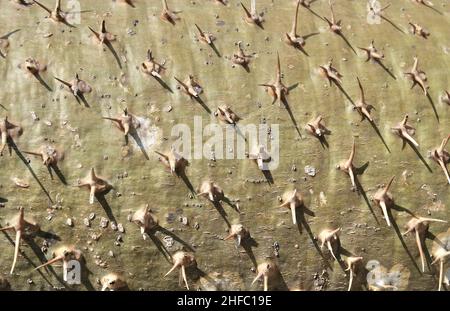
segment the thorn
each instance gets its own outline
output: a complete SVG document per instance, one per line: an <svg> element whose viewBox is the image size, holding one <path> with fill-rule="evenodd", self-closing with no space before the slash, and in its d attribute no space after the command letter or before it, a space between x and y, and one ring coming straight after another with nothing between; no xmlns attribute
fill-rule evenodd
<svg viewBox="0 0 450 311"><path fill-rule="evenodd" d="M129 134L130 130L135 130L140 127L140 124L138 120L133 114L129 113L127 108L125 108L122 114L117 116L116 118L103 117L103 119L106 119L114 122L112 123L126 136Z"/></svg>
<svg viewBox="0 0 450 311"><path fill-rule="evenodd" d="M283 84L281 77L280 60L278 52L277 53L277 62L276 73L276 77L273 82L265 84L261 84L261 86L265 86L267 91L272 98L277 101L284 101L289 93L289 89Z"/></svg>
<svg viewBox="0 0 450 311"><path fill-rule="evenodd" d="M331 20L325 17L324 18L327 22L331 31L337 34L340 34L342 30L341 21L336 21L332 3L331 0L329 0L329 5L331 13Z"/></svg>
<svg viewBox="0 0 450 311"><path fill-rule="evenodd" d="M257 275L254 279L252 283L252 285L262 277L263 277L264 281L264 291L268 291L269 287L269 282L274 280L274 279L277 275L279 272L279 270L276 264L272 262L266 261L264 261L257 266Z"/></svg>
<svg viewBox="0 0 450 311"><path fill-rule="evenodd" d="M449 152L445 150L445 148L450 138L449 134L446 138L444 138L439 147L434 148L431 154L432 159L438 164L439 164L443 171L449 184L450 184L450 176L446 165L450 162L450 154Z"/></svg>
<svg viewBox="0 0 450 311"><path fill-rule="evenodd" d="M18 66L26 72L31 74L34 76L39 75L39 74L47 69L47 66L43 64L42 64L37 60L31 57L29 57L21 64Z"/></svg>
<svg viewBox="0 0 450 311"><path fill-rule="evenodd" d="M351 257L347 257L346 261L347 265L348 266L347 271L350 271L348 292L349 291L350 291L352 287L353 278L362 262L363 258L364 257L359 257L349 256Z"/></svg>
<svg viewBox="0 0 450 311"><path fill-rule="evenodd" d="M208 181L203 181L199 189L199 196L206 196L210 201L214 203L222 201L225 198L223 190L215 183L211 181L207 180Z"/></svg>
<svg viewBox="0 0 450 311"><path fill-rule="evenodd" d="M14 140L13 139L22 135L23 131L22 127L13 123L9 121L7 116L6 116L2 119L0 119L0 134L1 138L0 149L0 156L3 155L4 148L5 148L8 143L8 139Z"/></svg>
<svg viewBox="0 0 450 311"><path fill-rule="evenodd" d="M114 273L108 273L101 278L100 282L102 286L102 291L106 291L107 289L110 291L114 291L126 289L128 286L126 281L124 277L121 275Z"/></svg>
<svg viewBox="0 0 450 311"><path fill-rule="evenodd" d="M327 243L327 247L335 260L338 261L333 249L338 250L339 242L339 235L338 235L341 229L341 228L334 229L336 230L325 229L320 232L318 236L318 239L321 243L321 247L323 247Z"/></svg>
<svg viewBox="0 0 450 311"><path fill-rule="evenodd" d="M163 276L165 277L167 276L177 268L180 267L180 272L185 284L186 287L189 291L185 269L191 267L196 267L197 265L195 258L193 254L182 251L177 251L172 257L173 261L173 265L172 268Z"/></svg>
<svg viewBox="0 0 450 311"><path fill-rule="evenodd" d="M62 13L60 9L60 0L56 0L55 7L53 10L51 10L47 7L39 2L35 0L32 1L43 9L50 15L47 16L55 22L66 22L65 16Z"/></svg>
<svg viewBox="0 0 450 311"><path fill-rule="evenodd" d="M389 227L391 225L387 210L389 208L393 205L394 205L394 201L393 197L391 193L389 193L389 189L395 177L394 175L390 180L388 184L383 189L379 189L375 194L373 198L374 202L381 208L385 219Z"/></svg>
<svg viewBox="0 0 450 311"><path fill-rule="evenodd" d="M283 194L282 199L283 204L280 205L280 207L288 207L291 211L293 224L297 224L296 209L304 206L302 195L296 190L298 189L295 189L291 191L287 191Z"/></svg>
<svg viewBox="0 0 450 311"><path fill-rule="evenodd" d="M408 115L405 115L404 119L394 127L392 129L393 133L395 134L404 140L408 141L416 147L419 147L419 145L412 137L415 133L415 128L407 124L408 120Z"/></svg>
<svg viewBox="0 0 450 311"><path fill-rule="evenodd" d="M192 98L199 98L199 95L203 93L203 89L198 83L192 75L189 75L184 82L175 77L174 78L181 86L184 92L185 93Z"/></svg>
<svg viewBox="0 0 450 311"><path fill-rule="evenodd" d="M170 152L166 154L161 153L156 151L155 152L161 156L160 160L171 172L173 175L174 173L178 176L183 173L184 173L185 169L189 164L189 162L179 154L172 148L171 148Z"/></svg>
<svg viewBox="0 0 450 311"><path fill-rule="evenodd" d="M167 0L162 0L163 4L163 8L161 13L160 15L160 19L164 21L166 21L174 25L177 23L175 22L181 19L177 16L178 12L173 11L169 9L167 2Z"/></svg>
<svg viewBox="0 0 450 311"><path fill-rule="evenodd" d="M310 120L305 127L305 129L310 135L314 136L319 139L331 133L331 131L327 129L325 125L323 123L323 119L322 115L320 115L315 118Z"/></svg>
<svg viewBox="0 0 450 311"><path fill-rule="evenodd" d="M416 23L409 22L410 27L411 25L411 30L413 34L423 38L425 39L429 39L428 38L431 34L429 31L420 25Z"/></svg>
<svg viewBox="0 0 450 311"><path fill-rule="evenodd" d="M221 122L232 125L236 125L239 120L241 120L241 118L234 113L228 105L222 105L220 106L219 106L214 114Z"/></svg>
<svg viewBox="0 0 450 311"><path fill-rule="evenodd" d="M63 159L64 157L64 153L55 147L51 145L43 144L38 150L34 152L26 151L21 150L24 153L40 157L42 159L42 163L46 166L49 167L53 167L57 165L59 161Z"/></svg>
<svg viewBox="0 0 450 311"><path fill-rule="evenodd" d="M319 67L319 73L324 77L328 79L330 83L333 82L338 85L342 85L342 81L341 79L343 76L339 73L337 69L332 66L332 64L333 60L331 59L327 64L320 66Z"/></svg>
<svg viewBox="0 0 450 311"><path fill-rule="evenodd" d="M159 226L159 222L157 218L150 211L148 204L143 207L137 210L132 216L131 221L141 228L141 234L151 231Z"/></svg>
<svg viewBox="0 0 450 311"><path fill-rule="evenodd" d="M241 224L232 224L230 228L228 236L224 238L224 240L228 240L232 238L233 238L237 241L237 245L240 246L242 242L250 237L250 232Z"/></svg>
<svg viewBox="0 0 450 311"><path fill-rule="evenodd" d="M244 20L249 24L253 24L258 26L261 28L262 28L262 24L264 21L263 14L258 14L255 7L255 0L251 0L252 2L251 10L250 11L246 8L242 2L240 3L245 13Z"/></svg>
<svg viewBox="0 0 450 311"><path fill-rule="evenodd" d="M233 54L232 59L231 59L234 64L239 65L245 68L247 68L250 62L251 58L251 56L245 54L243 49L241 45L242 41L239 41L237 44L237 51Z"/></svg>
<svg viewBox="0 0 450 311"><path fill-rule="evenodd" d="M67 86L74 95L74 96L79 97L89 93L92 91L92 87L85 81L80 79L78 75L79 74L76 74L74 79L68 82L65 81L56 77L53 77L57 80Z"/></svg>
<svg viewBox="0 0 450 311"><path fill-rule="evenodd" d="M90 190L90 194L89 203L93 204L94 200L94 196L97 194L104 194L113 188L106 180L96 175L95 172L94 168L91 168L90 172L88 173L86 177L85 177L79 181L78 187L84 187Z"/></svg>
<svg viewBox="0 0 450 311"><path fill-rule="evenodd" d="M424 71L419 70L418 67L418 58L414 56L414 64L411 70L410 71L405 73L405 75L413 81L412 89L415 85L419 85L423 91L426 97L428 95L428 91L429 87L426 82L427 82L427 77Z"/></svg>
<svg viewBox="0 0 450 311"><path fill-rule="evenodd" d="M15 241L15 245L13 261L11 269L9 274L13 274L16 264L18 257L20 246L21 239L23 239L24 235L28 235L40 231L39 225L35 222L31 220L26 220L24 214L24 208L20 206L19 212L10 222L11 225L0 229L0 233L2 231L12 230L16 233Z"/></svg>
<svg viewBox="0 0 450 311"><path fill-rule="evenodd" d="M161 74L165 72L165 68L163 63L157 63L154 58L151 51L150 48L147 52L147 59L141 64L140 68L143 73L151 76L154 77L161 79Z"/></svg>
<svg viewBox="0 0 450 311"><path fill-rule="evenodd" d="M66 264L71 260L75 260L80 261L82 257L82 252L74 247L75 246L71 246L63 245L55 250L53 253L53 258L48 261L45 263L35 268L34 270L39 270L39 269L57 262L62 261Z"/></svg>
<svg viewBox="0 0 450 311"><path fill-rule="evenodd" d="M376 49L374 45L374 42L373 39L369 47L365 48L358 48L361 50L365 52L367 57L367 60L371 60L381 62L384 58L384 54Z"/></svg>
<svg viewBox="0 0 450 311"><path fill-rule="evenodd" d="M89 28L95 35L95 36L99 43L103 44L107 44L112 42L116 40L116 36L112 34L106 30L106 21L104 20L102 20L99 33L97 32L90 27Z"/></svg>
<svg viewBox="0 0 450 311"><path fill-rule="evenodd" d="M203 32L200 27L196 24L195 25L198 30L200 34L200 38L199 36L200 41L201 41L211 46L216 39L212 34L207 32Z"/></svg>

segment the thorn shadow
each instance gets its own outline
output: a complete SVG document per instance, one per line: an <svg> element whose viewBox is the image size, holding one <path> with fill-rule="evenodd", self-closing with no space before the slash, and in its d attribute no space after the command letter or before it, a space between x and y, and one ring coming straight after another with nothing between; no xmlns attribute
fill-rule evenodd
<svg viewBox="0 0 450 311"><path fill-rule="evenodd" d="M63 184L66 185L68 184L65 177L59 168L57 164L54 164L49 167L48 168L50 174L52 174L52 170L53 170Z"/></svg>
<svg viewBox="0 0 450 311"><path fill-rule="evenodd" d="M324 21L325 21L325 19L317 13L310 8L306 8L308 11L317 17Z"/></svg>
<svg viewBox="0 0 450 311"><path fill-rule="evenodd" d="M118 55L111 42L107 41L104 41L104 43L113 55L120 69L122 69L122 65L120 59L120 57Z"/></svg>
<svg viewBox="0 0 450 311"><path fill-rule="evenodd" d="M245 142L247 142L247 138L245 136L242 132L239 126L239 124L238 126L237 124L233 126L237 134L238 135L243 138Z"/></svg>
<svg viewBox="0 0 450 311"><path fill-rule="evenodd" d="M322 148L327 149L329 149L329 144L327 140L325 135L322 135L322 136L316 138L319 140L319 141L322 147ZM331 135L331 131L329 131L329 134L325 134L327 135Z"/></svg>
<svg viewBox="0 0 450 311"><path fill-rule="evenodd" d="M376 63L385 71L395 80L397 80L396 76L381 62L381 61L377 60L374 62Z"/></svg>
<svg viewBox="0 0 450 311"><path fill-rule="evenodd" d="M81 269L81 282L85 287L88 291L96 291L93 285L89 279L89 275L90 275L94 274L87 268L87 264L86 260L84 256L82 256L80 263L82 265L83 269Z"/></svg>
<svg viewBox="0 0 450 311"><path fill-rule="evenodd" d="M104 210L109 220L115 222L117 225L117 221L108 202L105 197L105 196L111 189L107 191L107 192L99 194L95 194L95 196L98 201Z"/></svg>
<svg viewBox="0 0 450 311"><path fill-rule="evenodd" d="M392 213L391 209L388 209L387 212L388 212L388 216L391 220L392 227L393 227L397 235L397 236L401 243L407 254L411 260L415 268L416 268L420 275L422 275L422 273L414 258L408 248L405 242L398 226L395 219L392 217Z"/></svg>
<svg viewBox="0 0 450 311"><path fill-rule="evenodd" d="M252 249L252 247L258 247L258 243L250 236L248 238L241 241L241 245L244 250L249 258L252 262L254 268L258 267L257 266L257 261Z"/></svg>
<svg viewBox="0 0 450 311"><path fill-rule="evenodd" d="M305 214L306 214L312 217L315 217L315 213L304 205L299 208L296 209L296 221L298 229L300 234L303 234L303 224L307 222L306 221Z"/></svg>
<svg viewBox="0 0 450 311"><path fill-rule="evenodd" d="M228 228L232 227L227 217L228 216L221 203L219 202L212 202L215 208L219 213L223 219L226 223Z"/></svg>
<svg viewBox="0 0 450 311"><path fill-rule="evenodd" d="M211 44L209 44L209 45L213 51L214 51L217 56L217 57L221 58L221 55L214 43L215 42L211 42Z"/></svg>
<svg viewBox="0 0 450 311"><path fill-rule="evenodd" d="M380 16L381 18L390 24L397 30L404 34L405 32L392 21L389 19L381 15Z"/></svg>
<svg viewBox="0 0 450 311"><path fill-rule="evenodd" d="M284 96L281 101L283 104L288 113L291 120L294 126L296 131L300 138L302 138L302 136L296 120L293 114L289 104L286 98ZM298 83L293 87L295 88L298 84Z"/></svg>
<svg viewBox="0 0 450 311"><path fill-rule="evenodd" d="M80 99L82 103L83 103L86 108L90 108L90 106L85 97L84 94L81 94L77 96L74 96L78 99L76 100Z"/></svg>
<svg viewBox="0 0 450 311"><path fill-rule="evenodd" d="M434 7L426 3L423 3L421 4L428 8L432 10L441 15L443 15L443 13L441 11Z"/></svg>
<svg viewBox="0 0 450 311"><path fill-rule="evenodd" d="M132 136L136 143L139 147L144 156L148 161L149 159L149 157L142 142L142 141L139 136L135 128L133 126L128 133Z"/></svg>
<svg viewBox="0 0 450 311"><path fill-rule="evenodd" d="M54 203L49 193L39 179L31 167L27 160L23 155L13 140L8 137L8 144L16 153L28 169L33 177L39 185L44 193L45 193L47 197L52 204Z"/></svg>
<svg viewBox="0 0 450 311"><path fill-rule="evenodd" d="M432 173L433 172L431 168L424 158L420 153L418 149L409 141L406 141L406 142L413 150L419 158L420 160L425 166L430 173Z"/></svg>
<svg viewBox="0 0 450 311"><path fill-rule="evenodd" d="M303 227L307 233L311 241L319 254L322 258L326 266L333 272L333 268L330 264L328 260L324 255L319 245L318 244L316 239L305 217L304 212L303 212L296 214L297 218L297 226L300 234L302 234L302 225Z"/></svg>
<svg viewBox="0 0 450 311"><path fill-rule="evenodd" d="M440 122L439 116L437 111L433 100L430 94L428 93L427 92L427 97L429 101L431 106L432 106L434 113L438 123Z"/></svg>
<svg viewBox="0 0 450 311"><path fill-rule="evenodd" d="M245 69L244 70L248 73L250 73L250 68L248 63L243 63L245 64L240 64L241 67Z"/></svg>
<svg viewBox="0 0 450 311"><path fill-rule="evenodd" d="M212 113L210 109L209 108L200 97L193 97L193 99L203 107L208 114L211 114Z"/></svg>
<svg viewBox="0 0 450 311"><path fill-rule="evenodd" d="M184 171L183 171L178 174L178 178L179 176L185 184L188 189L190 190L193 195L196 195L196 192L192 184Z"/></svg>
<svg viewBox="0 0 450 311"><path fill-rule="evenodd" d="M270 170L261 170L265 178L269 185L273 185L274 184L274 180L272 174Z"/></svg>
<svg viewBox="0 0 450 311"><path fill-rule="evenodd" d="M19 32L20 30L21 32L21 29L17 29L15 30L14 30L6 34L1 37L0 38L1 39L7 39L12 35L15 33Z"/></svg>
<svg viewBox="0 0 450 311"><path fill-rule="evenodd" d="M356 51L350 43L346 37L342 32L339 32L337 35L342 38L347 45L353 52L356 56L357 54L357 52Z"/></svg>
<svg viewBox="0 0 450 311"><path fill-rule="evenodd" d="M150 238L161 253L165 259L168 263L172 263L172 257L170 254L170 253L159 239L155 236L156 231L151 231L153 232L147 233Z"/></svg>
<svg viewBox="0 0 450 311"><path fill-rule="evenodd" d="M167 90L171 93L173 93L173 91L167 83L160 78L155 76L154 77L154 78L163 88Z"/></svg>
<svg viewBox="0 0 450 311"><path fill-rule="evenodd" d="M374 121L372 121L368 120L370 124L378 136L381 140L383 144L389 153L391 153L391 152L384 138L378 128Z"/></svg>
<svg viewBox="0 0 450 311"><path fill-rule="evenodd" d="M183 245L183 247L187 249L191 252L195 252L194 248L182 239L176 235L172 232L160 226L159 226L154 230L160 232L173 238L174 240Z"/></svg>
<svg viewBox="0 0 450 311"><path fill-rule="evenodd" d="M413 217L418 217L415 214L408 209L397 204L394 204L391 208L399 212L405 212Z"/></svg>
<svg viewBox="0 0 450 311"><path fill-rule="evenodd" d="M232 202L229 198L225 197L221 200L224 202L234 209L236 212L240 214L240 211L237 205Z"/></svg>
<svg viewBox="0 0 450 311"><path fill-rule="evenodd" d="M46 88L49 92L52 92L52 90L49 85L45 82L39 73L33 74L33 76L38 80L40 84Z"/></svg>
<svg viewBox="0 0 450 311"><path fill-rule="evenodd" d="M341 84L337 83L333 80L331 80L333 84L337 86L337 87L343 94L347 99L348 100L353 104L354 107L355 105L355 104L351 97L349 95L342 86Z"/></svg>
<svg viewBox="0 0 450 311"><path fill-rule="evenodd" d="M365 202L369 209L377 224L379 225L380 223L374 211L366 192L363 187L359 180L358 175L361 175L360 168L357 168L354 180L355 181L356 189L358 192L358 194L361 194ZM369 162L368 162L363 166L367 166L366 167L369 165Z"/></svg>

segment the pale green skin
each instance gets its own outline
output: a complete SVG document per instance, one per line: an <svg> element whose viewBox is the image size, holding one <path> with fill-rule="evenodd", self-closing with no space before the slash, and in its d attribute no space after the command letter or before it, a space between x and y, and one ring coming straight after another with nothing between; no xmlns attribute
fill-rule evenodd
<svg viewBox="0 0 450 311"><path fill-rule="evenodd" d="M368 46L373 37L378 50L384 49L385 63L397 77L396 82L376 64L366 63L363 53L356 57L342 39L326 30L326 23L300 7L299 34L306 34L320 30L321 34L308 39L305 48L310 58L279 40L290 29L295 7L291 0L282 7L269 0L258 0L258 13L266 8L264 31L242 21L243 10L233 4L227 7L199 0L195 6L188 1L169 0L170 9L183 11L175 27L160 20L160 2L153 5L139 1L136 9L108 1L82 1L82 10L94 10L82 15L82 24L73 29L44 20L44 11L34 6L19 10L7 1L2 1L0 27L4 33L20 28L20 32L10 36L11 47L7 59L0 59L1 84L0 101L8 110L9 120L24 127L24 135L15 142L24 150L35 149L48 136L66 151L65 159L59 166L71 186L93 166L114 185L121 198L113 191L106 197L117 220L125 226L124 242L120 248L113 244L117 233L99 228L99 219L107 216L98 203L88 204L89 191L61 185L57 177L52 181L40 159L31 157L31 166L54 200L58 192L64 199L63 208L57 211L51 221L46 220L48 199L17 155L9 156L7 149L1 159L0 196L7 199L6 208L0 210L1 225L17 213L16 207L21 206L40 223L43 230L55 232L63 239L58 244L75 244L85 255L91 274L90 279L96 289L101 289L94 281L110 271L125 272L130 289L179 290L177 273L161 278L171 267L151 240L144 241L137 226L127 221L127 215L146 203L150 203L162 226L175 232L182 239L197 246L195 255L199 267L206 273L223 273L223 289L262 289L261 283L250 286L255 274L249 270L253 265L245 253L238 254L233 242L216 239L227 235L225 222L205 198L189 199L185 184L165 170L152 150L166 151L167 143L146 150L150 158L147 162L138 147L124 160L120 154L123 139L120 132L101 116L114 116L120 112L120 98L125 99L133 115L149 117L169 137L172 124L181 123L192 125L194 115L202 116L205 125L210 119L204 109L177 89L173 76L183 79L191 72L206 91L201 96L212 111L221 104L228 104L242 119L242 124L257 123L264 117L268 123L279 123L281 132L281 164L273 173L275 185L246 183L245 179L264 179L255 164L244 160L217 161L213 167L208 166L209 159L191 161L187 174L195 188L207 177L218 183L229 198L240 198L241 216L224 204L230 221L245 225L260 245L252 250L259 262L272 253L271 245L277 240L281 246L278 266L288 286L314 290L312 275L326 268L305 230L301 236L292 224L289 209L278 208L277 196L293 186L289 179L294 178L307 206L316 213L316 217L305 216L315 236L325 227L342 227L341 242L346 249L367 260L376 259L389 268L400 262L411 271L408 290L435 290L438 282L427 274L421 276L406 253L393 229L387 227L378 207L372 207L381 225L376 223L363 198L350 190L350 178L334 167L350 153L352 136L357 136L356 167L370 161L369 167L360 179L370 198L379 184L386 183L393 174L398 175L391 189L397 203L420 215L426 215L428 208L432 211L431 217L449 220L449 188L441 169L426 156L427 151L439 145L444 136L450 133L450 108L437 100L443 90L449 87L448 72L450 58L442 49L448 43L449 7L442 7L442 1L433 1L446 16L407 1L393 1L386 15L407 32L407 19L399 8L404 7L417 23L425 25L432 34L427 41L409 34L402 34L385 21L380 25L368 25L365 19L366 1L350 1L351 5L335 5L336 18L343 20L343 32L355 48ZM377 108L372 114L392 153L390 155L368 122L359 123L360 118L336 86L324 88L328 82L318 77L314 70L333 56L335 66L343 75L343 86L355 101L359 95L355 74L359 75L366 92L366 99ZM0 273L8 278L14 290L53 289L23 256L19 256L14 277L8 275L14 249L4 235L0 233ZM120 77L121 72L111 54L92 43L88 26L98 29L100 21L94 14L113 13L106 19L108 31L118 36L114 46L120 56L126 50L127 60L122 69L129 78L128 91L109 80L109 76ZM269 82L275 75L276 50L280 52L281 66L286 86L302 83L287 96L292 110L302 132L303 140L299 140L286 109L271 104L271 98L256 84ZM234 43L242 39L248 55L256 51L248 73L223 57L219 59L208 46L193 40L195 32L194 22L217 37L215 44L223 56L231 56L236 50ZM433 171L431 175L409 146L401 152L401 142L389 129L400 121L406 112L410 115L410 124L416 127L420 151ZM433 100L442 122L438 123L431 107L418 86L412 91L402 73L411 68L415 54L420 58L419 68L427 72ZM145 78L136 68L145 58L149 47L157 61L167 58L167 72L161 77L173 88L173 95L166 91L152 78ZM92 108L78 105L70 93L60 90L52 75L70 81L76 72L93 87L95 91L85 96ZM33 78L27 78L16 66L30 56L51 65L42 76L54 91L49 93ZM327 138L331 149L322 149L318 141L303 130L306 122L322 113L326 126L334 133ZM334 261L334 272L329 270L329 290L347 290L348 279ZM73 133L60 125L64 119L79 130L82 148L74 148ZM92 244L93 253L85 249L89 232L102 232L102 238ZM9 179L15 176L27 179L31 185L29 189L18 189ZM303 181L305 165L311 165L319 169L316 177ZM414 238L404 239L416 262L420 263ZM402 231L410 215L393 211L396 221ZM329 16L328 6L322 1L311 6L318 14ZM20 249L37 265L41 263L25 242ZM110 265L106 270L95 265L94 254L98 254ZM97 215L90 230L82 224L91 211ZM433 223L430 230L436 234L446 230L449 224ZM427 183L430 194L436 193L440 208L424 190L416 190ZM188 228L178 221L177 210L190 219ZM319 206L319 194L323 190L329 205ZM404 185L401 174L406 169L413 174ZM354 228L353 223L363 223L380 229ZM54 286L61 286L54 277L42 270ZM201 283L188 277L191 289L196 289ZM167 223L167 213L176 213L175 222ZM70 216L76 225L71 229L64 224ZM42 121L34 122L29 111L35 111ZM184 203L203 203L202 207L184 207ZM216 27L215 13L226 23ZM137 35L128 36L126 28L137 30ZM126 171L129 177L118 180L117 175ZM101 99L100 94L110 94L112 99ZM169 104L174 107L170 114L164 111ZM199 231L192 228L195 221L201 225ZM174 253L179 247L176 242L169 252ZM108 257L108 250L114 250L115 258ZM53 122L51 128L44 124L44 119ZM48 32L54 33L50 39L42 38ZM151 112L148 102L160 111ZM35 285L28 285L27 278L32 278ZM140 21L136 28L131 23L136 19ZM67 49L63 43L67 41L73 42ZM296 173L291 170L293 163L298 167ZM61 268L56 266L55 271L62 276ZM201 10L201 22L195 15ZM168 44L160 44L164 35ZM40 247L43 238L35 238ZM61 96L60 103L51 101ZM203 65L207 59L214 64ZM84 285L73 289L85 290Z"/></svg>

